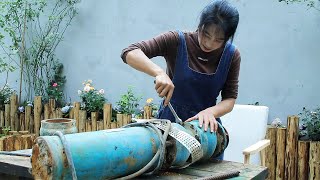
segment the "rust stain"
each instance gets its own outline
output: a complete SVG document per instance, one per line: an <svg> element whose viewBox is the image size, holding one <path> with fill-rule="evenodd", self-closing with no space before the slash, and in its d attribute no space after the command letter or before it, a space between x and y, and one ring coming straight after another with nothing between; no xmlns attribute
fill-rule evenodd
<svg viewBox="0 0 320 180"><path fill-rule="evenodd" d="M43 139L39 138L37 138L36 143L33 148L32 153L31 160L32 170L32 174L35 180L36 179L52 179L52 164L53 166L52 157L50 151L48 151L48 148L46 143Z"/></svg>
<svg viewBox="0 0 320 180"><path fill-rule="evenodd" d="M157 149L155 141L152 137L150 140L152 144L152 152L155 154L157 151Z"/></svg>
<svg viewBox="0 0 320 180"><path fill-rule="evenodd" d="M132 157L129 157L124 159L125 164L126 164L130 167L135 165L137 161L138 160Z"/></svg>

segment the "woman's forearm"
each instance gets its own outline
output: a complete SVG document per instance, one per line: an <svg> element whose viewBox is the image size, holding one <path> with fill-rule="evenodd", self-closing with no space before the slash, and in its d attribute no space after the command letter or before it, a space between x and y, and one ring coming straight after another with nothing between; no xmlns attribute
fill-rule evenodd
<svg viewBox="0 0 320 180"><path fill-rule="evenodd" d="M139 49L136 49L131 51L126 55L126 62L132 67L151 76L156 77L156 76L166 72L160 67L154 63Z"/></svg>
<svg viewBox="0 0 320 180"><path fill-rule="evenodd" d="M213 114L215 118L219 118L228 113L232 111L233 108L235 103L235 99L233 98L228 98L230 99L225 99L220 102L216 105L212 107L209 108L210 110Z"/></svg>

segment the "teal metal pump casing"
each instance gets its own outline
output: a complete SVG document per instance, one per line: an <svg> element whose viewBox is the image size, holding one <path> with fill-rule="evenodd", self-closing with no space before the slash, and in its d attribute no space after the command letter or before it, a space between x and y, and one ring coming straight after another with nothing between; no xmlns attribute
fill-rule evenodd
<svg viewBox="0 0 320 180"><path fill-rule="evenodd" d="M128 128L123 128L65 135L65 139L69 145L77 178L78 179L113 179L131 174L141 169L149 163L156 153L160 145L160 139L156 132L152 128L144 127L130 127ZM31 160L32 164L32 173L35 179L72 179L71 170L68 165L62 142L58 136L42 136L37 139L33 149ZM194 137L200 142L203 153L201 160L206 160L212 157L216 152L217 140L217 134L203 131L198 125L198 121L193 121L190 123L186 123L182 126L172 122L172 126L177 128L189 134ZM176 140L172 138L166 141L171 141L171 147L167 147L167 151L165 155L166 163L162 167L180 167L186 164L190 157L190 153L186 147Z"/></svg>

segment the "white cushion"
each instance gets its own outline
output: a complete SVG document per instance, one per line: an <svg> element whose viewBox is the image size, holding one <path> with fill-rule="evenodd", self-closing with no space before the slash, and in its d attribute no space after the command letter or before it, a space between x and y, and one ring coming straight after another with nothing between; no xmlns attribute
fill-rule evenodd
<svg viewBox="0 0 320 180"><path fill-rule="evenodd" d="M229 133L230 142L224 154L224 160L239 162L243 163L244 159L242 152L244 149L254 144L260 140L264 139L266 131L268 119L269 108L265 106L243 105L236 104L231 112L222 117L221 116L222 123ZM259 154L250 155L250 163L253 164L260 165L260 159Z"/></svg>

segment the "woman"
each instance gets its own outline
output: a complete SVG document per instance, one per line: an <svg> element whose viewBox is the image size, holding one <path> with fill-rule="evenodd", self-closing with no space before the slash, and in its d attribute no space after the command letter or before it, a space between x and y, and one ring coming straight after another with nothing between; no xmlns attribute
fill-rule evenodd
<svg viewBox="0 0 320 180"><path fill-rule="evenodd" d="M210 127L211 132L216 132L218 127L217 122L221 122L219 118L229 112L233 109L238 92L238 81L240 66L240 53L232 43L234 35L236 31L239 20L238 10L225 0L216 0L209 4L202 12L197 30L194 32L171 31L160 35L150 40L140 42L131 45L122 51L122 60L134 68L155 77L155 88L160 97L166 97L159 111L159 118L164 119L175 120L168 106L169 100L181 119L189 121L199 119L199 127L204 126L205 132ZM166 72L149 59L157 56L162 56L166 59L167 67ZM216 104L217 97L221 91L222 101Z"/></svg>

